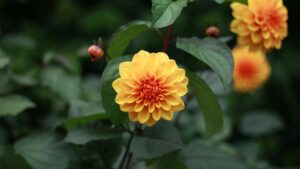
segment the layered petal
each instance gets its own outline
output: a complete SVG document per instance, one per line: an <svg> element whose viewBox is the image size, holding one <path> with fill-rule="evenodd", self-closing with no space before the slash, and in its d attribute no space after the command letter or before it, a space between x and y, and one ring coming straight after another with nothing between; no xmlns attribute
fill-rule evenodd
<svg viewBox="0 0 300 169"><path fill-rule="evenodd" d="M248 0L248 6L237 2L231 3L232 13L234 19L231 23L231 31L237 34L238 38L238 46L249 46L251 50L258 50L267 51L277 47L277 49L281 48L281 41L288 35L287 26L288 13L287 9L283 4L282 0Z"/></svg>
<svg viewBox="0 0 300 169"><path fill-rule="evenodd" d="M259 51L252 51L247 47L238 47L233 50L234 64L235 64L234 71L234 87L236 91L241 92L251 92L256 90L262 86L270 76L271 69L267 60L265 54Z"/></svg>
<svg viewBox="0 0 300 169"><path fill-rule="evenodd" d="M162 118L166 120L172 120L174 112L178 112L184 109L184 103L181 97L185 95L188 91L187 84L188 86L188 80L185 74L185 70L177 67L175 60L170 59L166 53L161 52L155 53L150 53L145 51L141 51L134 55L132 61L123 62L119 66L119 70L120 78L116 79L112 84L113 88L117 94L115 99L116 103L120 105L121 110L128 113L129 119L149 126L153 125Z"/></svg>

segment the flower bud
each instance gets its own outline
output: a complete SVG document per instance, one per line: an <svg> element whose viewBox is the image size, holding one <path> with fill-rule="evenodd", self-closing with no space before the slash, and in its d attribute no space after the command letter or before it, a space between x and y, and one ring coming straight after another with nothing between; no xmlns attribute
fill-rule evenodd
<svg viewBox="0 0 300 169"><path fill-rule="evenodd" d="M215 26L211 26L207 28L206 31L207 36L211 37L215 37L215 38L219 36L220 32L219 28L218 28Z"/></svg>
<svg viewBox="0 0 300 169"><path fill-rule="evenodd" d="M96 61L98 59L102 58L104 54L104 51L99 46L95 45L91 45L88 49L88 53L91 61Z"/></svg>

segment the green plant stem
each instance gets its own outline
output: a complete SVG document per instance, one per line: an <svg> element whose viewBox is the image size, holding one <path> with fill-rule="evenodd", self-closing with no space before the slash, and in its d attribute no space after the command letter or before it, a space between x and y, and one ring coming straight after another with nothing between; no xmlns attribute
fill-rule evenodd
<svg viewBox="0 0 300 169"><path fill-rule="evenodd" d="M141 125L137 123L133 132L130 132L130 137L128 142L127 143L124 155L123 155L121 163L119 169L129 169L130 162L133 155L134 154L130 153L130 149L132 141L134 137L140 129Z"/></svg>

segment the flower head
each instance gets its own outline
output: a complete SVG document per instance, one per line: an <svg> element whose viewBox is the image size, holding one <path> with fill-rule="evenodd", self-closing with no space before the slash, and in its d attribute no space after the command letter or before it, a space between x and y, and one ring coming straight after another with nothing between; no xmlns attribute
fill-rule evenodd
<svg viewBox="0 0 300 169"><path fill-rule="evenodd" d="M267 59L264 53L260 51L252 51L247 47L240 47L233 49L234 65L235 63L234 72L234 87L236 91L243 92L250 92L254 91L263 85L270 75L271 69Z"/></svg>
<svg viewBox="0 0 300 169"><path fill-rule="evenodd" d="M161 52L157 53L149 53L145 51L141 51L134 55L132 61L124 62L119 65L120 78L115 80L112 85L117 94L115 101L119 104L122 111L127 112L131 121L137 121L142 124L144 123L151 127L153 125L162 118L166 120L171 120L173 117L173 113L183 110L185 105L181 97L185 95L188 90L187 88L188 80L185 74L185 70L178 68L176 62L168 57L165 53Z"/></svg>
<svg viewBox="0 0 300 169"><path fill-rule="evenodd" d="M240 3L235 2L230 5L233 10L234 19L231 24L231 31L238 35L238 46L250 46L250 49L259 50L265 50L263 51L274 49L272 48L280 49L282 44L282 40L287 36L288 32L288 27L287 23L288 17L288 13L287 9L283 4L283 0L248 0L248 6Z"/></svg>
<svg viewBox="0 0 300 169"><path fill-rule="evenodd" d="M88 53L91 61L96 61L98 59L102 58L104 54L104 51L99 46L95 45L91 45L88 49Z"/></svg>
<svg viewBox="0 0 300 169"><path fill-rule="evenodd" d="M218 27L214 26L211 26L206 29L206 34L207 36L216 38L217 37L220 35L220 29Z"/></svg>

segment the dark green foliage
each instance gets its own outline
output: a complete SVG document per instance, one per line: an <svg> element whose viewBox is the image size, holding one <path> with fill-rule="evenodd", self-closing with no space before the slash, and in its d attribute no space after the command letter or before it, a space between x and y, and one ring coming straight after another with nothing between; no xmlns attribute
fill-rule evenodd
<svg viewBox="0 0 300 169"><path fill-rule="evenodd" d="M259 90L250 94L239 94L231 91L233 64L230 48L235 47L235 36L230 33L231 10L229 5L233 0L157 0L148 1L134 0L130 1L120 0L109 1L59 0L48 1L32 0L0 0L0 169L119 169L127 147L129 162L127 169L275 169L279 168L296 169L300 166L299 132L300 124L299 82L300 76L298 39L300 35L296 21L300 16L298 11L300 1L284 1L289 11L289 37L283 41L283 48L268 55L272 68L272 76L268 83ZM121 111L115 100L116 94L111 85L114 80L119 77L118 70L121 62L130 60L132 55L142 49L151 52L162 51L169 25L173 25L173 32L170 36L168 55L188 71L189 93L184 99L186 108L181 112L175 113L173 121L162 121L151 127L140 126L128 121L127 113ZM103 40L104 58L90 63L87 51L88 46L96 42L100 36ZM205 29L212 25L219 27L221 34L219 39L206 38ZM128 149L127 145L132 135L134 136ZM235 2L248 3L244 0L234 0Z"/></svg>

